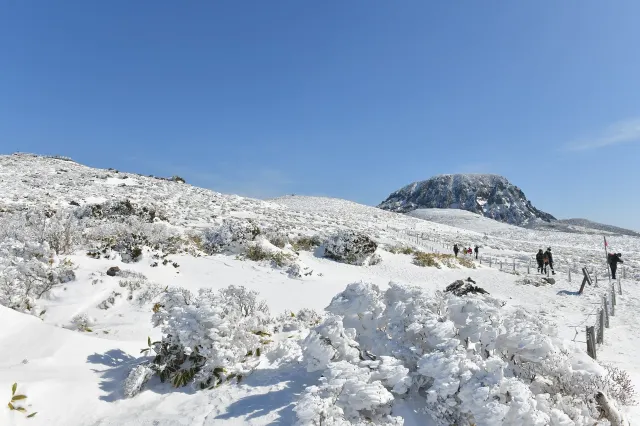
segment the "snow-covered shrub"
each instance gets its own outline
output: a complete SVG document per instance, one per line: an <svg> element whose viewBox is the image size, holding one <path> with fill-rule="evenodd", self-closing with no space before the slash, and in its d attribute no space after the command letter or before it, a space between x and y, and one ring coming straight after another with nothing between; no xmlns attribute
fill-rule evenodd
<svg viewBox="0 0 640 426"><path fill-rule="evenodd" d="M156 283L151 282L147 282L142 288L136 297L136 301L141 305L152 302L169 287L162 286Z"/></svg>
<svg viewBox="0 0 640 426"><path fill-rule="evenodd" d="M48 219L44 232L45 234L45 239L49 245L57 254L68 253L72 251L75 244L79 241L81 234L81 225L76 217L70 212L66 211L58 212Z"/></svg>
<svg viewBox="0 0 640 426"><path fill-rule="evenodd" d="M299 251L309 251L314 249L322 244L323 240L320 236L301 236L291 240L291 244L294 250Z"/></svg>
<svg viewBox="0 0 640 426"><path fill-rule="evenodd" d="M390 253L399 254L403 254L410 255L414 253L415 251L414 249L408 246L400 245L395 245L391 246L385 246L385 250L389 251Z"/></svg>
<svg viewBox="0 0 640 426"><path fill-rule="evenodd" d="M84 314L79 314L73 317L71 321L71 327L76 330L86 332L92 332L90 327L95 324L95 320L87 315L86 313L82 313Z"/></svg>
<svg viewBox="0 0 640 426"><path fill-rule="evenodd" d="M123 221L135 217L143 222L152 223L158 220L163 221L167 221L166 213L161 207L154 205L139 205L127 199L122 200L111 200L101 204L90 204L76 210L76 216L80 218L108 219L111 221Z"/></svg>
<svg viewBox="0 0 640 426"><path fill-rule="evenodd" d="M249 242L254 240L261 232L259 227L250 220L244 220L233 218L226 218L219 226L205 230L202 236L202 248L206 253L211 254L226 252L236 252L243 251Z"/></svg>
<svg viewBox="0 0 640 426"><path fill-rule="evenodd" d="M157 373L147 364L142 364L133 368L132 370L125 380L123 388L124 388L124 394L125 398L131 398L138 394L151 377L152 377Z"/></svg>
<svg viewBox="0 0 640 426"><path fill-rule="evenodd" d="M100 309L106 310L114 306L116 301L116 298L121 296L121 293L113 291L112 292L109 297L108 297L99 304L96 306Z"/></svg>
<svg viewBox="0 0 640 426"><path fill-rule="evenodd" d="M162 223L142 223L138 217L126 217L120 222L105 221L85 230L84 235L87 243L95 247L89 251L88 255L99 258L101 254L109 258L112 252L120 253L123 262L135 262L142 256L142 247L148 247L157 250L161 250L167 253L176 253L183 243L178 231Z"/></svg>
<svg viewBox="0 0 640 426"><path fill-rule="evenodd" d="M288 235L283 232L279 230L271 229L263 230L262 234L272 245L281 249L284 249L287 244L289 244L289 239Z"/></svg>
<svg viewBox="0 0 640 426"><path fill-rule="evenodd" d="M415 398L424 398L424 407L439 425L566 424L593 425L599 414L594 395L606 387L606 370L573 344L558 338L555 327L525 310L505 307L505 303L486 295L471 294L461 297L448 293L427 294L421 288L391 283L385 292L374 285L354 282L333 299L327 309L330 314L304 341L303 351L308 371L322 370L324 378L319 386L308 388L296 410L300 423L307 424L357 422L367 418L370 413L347 411L359 406L357 400L350 400L343 407L340 403L344 381L352 380L360 386L370 385L398 394L409 391ZM378 375L373 372L369 378L360 369L366 363L388 359L390 368ZM393 402L372 398L367 408L388 407ZM606 391L612 399L620 398L618 389L610 385ZM625 387L626 382L619 373L614 381ZM343 379L332 382L336 368ZM370 394L380 397L384 393L377 391Z"/></svg>
<svg viewBox="0 0 640 426"><path fill-rule="evenodd" d="M50 250L46 242L40 243L32 241L22 242L7 237L0 244L0 305L6 306L13 309L32 313L36 313L36 300L46 296L55 286L75 279L74 264L67 260L57 261L54 252Z"/></svg>
<svg viewBox="0 0 640 426"><path fill-rule="evenodd" d="M154 358L148 367L155 371L163 382L169 380L176 387L191 384L201 389L219 385L247 374L256 366L263 347L269 343L265 337L270 336L269 327L271 320L266 304L257 298L257 293L242 287L231 286L216 292L210 289L201 289L196 296L184 289L176 288L167 289L159 303L154 307L153 324L162 328L163 338L153 346ZM135 370L132 374L138 374Z"/></svg>
<svg viewBox="0 0 640 426"><path fill-rule="evenodd" d="M393 395L382 383L378 376L388 376L377 369L384 361L361 366L344 361L333 362L324 373L318 386L308 387L298 401L294 409L299 420L295 424L300 426L333 425L362 425L369 424L402 426L403 422L402 418L390 415L394 399ZM400 369L407 370L401 365ZM387 358L393 362L393 358Z"/></svg>
<svg viewBox="0 0 640 426"><path fill-rule="evenodd" d="M306 329L315 327L322 321L323 317L320 313L312 309L303 308L296 313L287 310L275 319L275 330L278 332L282 331L286 332Z"/></svg>
<svg viewBox="0 0 640 426"><path fill-rule="evenodd" d="M330 259L340 262L356 265L368 265L370 262L377 248L376 242L369 238L367 235L352 231L341 231L330 237L324 244L324 256Z"/></svg>

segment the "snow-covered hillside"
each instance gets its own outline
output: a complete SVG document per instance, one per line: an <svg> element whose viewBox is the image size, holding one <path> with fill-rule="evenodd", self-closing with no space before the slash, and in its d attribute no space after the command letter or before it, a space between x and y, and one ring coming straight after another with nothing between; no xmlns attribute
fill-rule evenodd
<svg viewBox="0 0 640 426"><path fill-rule="evenodd" d="M600 413L594 395L601 390L629 421L640 416L628 390L619 390L625 375L607 376L607 371L625 370L636 388L640 383L640 361L635 355L640 325L640 239L628 236L608 238L612 249L623 252L625 278L596 363L585 354L584 326L596 323L594 314L609 286L602 282L579 296L576 275L582 266L604 273L602 236L523 229L464 214L440 211L412 217L346 201L319 197L282 197L268 202L221 194L183 183L82 166L74 162L23 154L0 157L0 343L0 395L9 403L16 382L14 409L0 409L0 424L63 425L321 425L373 424L438 425L595 425ZM540 285L540 275L503 271L465 256L458 260L447 255L454 243L466 246L480 245L483 258L528 261L539 248L553 247L557 272L554 285ZM470 278L490 295L444 290L456 281Z"/></svg>
<svg viewBox="0 0 640 426"><path fill-rule="evenodd" d="M409 212L416 209L441 208L448 209L460 209L480 214L499 221L516 225L523 225L534 222L543 221L548 222L556 219L549 214L541 211L534 207L521 190L502 176L490 174L448 174L433 177L427 180L410 184L390 194L388 198L379 205L380 208L396 212Z"/></svg>

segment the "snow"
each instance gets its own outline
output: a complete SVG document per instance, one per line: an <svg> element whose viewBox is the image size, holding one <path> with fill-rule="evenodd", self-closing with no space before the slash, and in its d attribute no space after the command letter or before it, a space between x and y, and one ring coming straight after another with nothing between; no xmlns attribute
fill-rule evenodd
<svg viewBox="0 0 640 426"><path fill-rule="evenodd" d="M73 253L54 256L57 263L65 258L74 264L75 280L56 286L46 298L38 299L35 316L0 307L0 398L11 399L11 385L18 383L18 392L27 395L26 412L38 412L33 418L0 407L0 424L61 425L241 425L294 424L313 417L319 401L337 388L348 389L350 397L335 404L353 423L361 410L370 409L380 424L391 424L399 418L408 426L437 424L424 412L425 402L406 388L403 370L392 358L363 370L358 354L348 353L348 342L357 340L359 346L385 357L380 341L362 331L374 320L393 324L405 316L383 307L381 296L369 297L363 284L342 292L354 282L377 287L382 294L397 284L417 286L430 304L453 281L470 277L500 303L491 306L503 319L520 310L550 326L526 339L503 340L500 344L523 347L522 354L538 355L525 349L550 341L571 351L570 368L593 375L601 370L585 353L585 326L596 324L595 312L608 289L607 279L577 295L582 265L604 271L602 236L519 228L459 210L429 209L402 215L334 198L289 196L265 202L221 194L180 183L98 169L51 158L17 155L0 157L0 227L3 219L24 209L68 208L71 200L83 205L127 198L136 204L162 206L168 228L183 235L221 224L224 218L251 218L262 229L276 229L294 236L331 235L340 230L355 230L376 240L381 263L361 266L335 262L322 256L322 249L300 250L296 260L313 271L310 275L291 279L285 267L276 267L268 261L252 261L232 253L181 252L156 259L158 251L146 247L137 263L123 263L119 254L93 259L79 242ZM160 341L163 329L152 326L153 307L165 289L185 288L196 294L202 289L220 290L240 285L259 294L274 316L305 308L329 312L316 332L334 339L340 327L360 330L346 340L341 358L331 362L318 342L313 343L311 325L301 325L273 334L252 372L238 384L231 383L209 390L195 391L190 386L175 389L153 377L137 396L124 398L124 380L133 368L149 359L139 352L147 346L147 338ZM622 252L626 274L609 329L605 330L604 344L598 346L598 360L626 370L636 387L640 389L640 359L635 355L640 332L640 239L629 236L608 237L612 250ZM538 286L520 284L526 272L516 275L475 263L476 268L425 268L413 264L411 255L388 252L384 247L401 245L447 254L455 241L465 246L481 245L481 255L526 261L540 248L553 247L557 273L555 285ZM414 366L425 374L443 373L434 389L441 398L454 389L450 385L453 355L432 355ZM526 423L524 413L533 408L530 397L521 400L519 415L501 424ZM476 411L481 391L467 390L462 405ZM447 329L435 323L429 341L448 338ZM620 409L630 421L640 419L638 406L624 406ZM461 330L465 329L451 299L449 321ZM84 332L73 325L74 317L85 314L91 323ZM498 371L503 367L474 358L473 365L481 365L481 371ZM105 273L111 266L143 275L109 276ZM515 382L502 384L522 396L528 391ZM478 419L494 415L486 411L476 413ZM473 343L476 330L468 328ZM567 271L572 270L573 281L569 283ZM308 368L313 358L317 368ZM530 320L521 323L533 328ZM490 392L503 392L495 386Z"/></svg>

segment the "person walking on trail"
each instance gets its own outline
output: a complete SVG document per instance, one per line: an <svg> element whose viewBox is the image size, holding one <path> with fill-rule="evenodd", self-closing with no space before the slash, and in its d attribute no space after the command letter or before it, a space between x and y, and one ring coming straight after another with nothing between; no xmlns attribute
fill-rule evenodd
<svg viewBox="0 0 640 426"><path fill-rule="evenodd" d="M546 252L544 253L545 255L548 259L548 264L551 271L554 276L555 274L555 273L553 265L553 257L551 251L551 247L548 247ZM546 274L546 269L545 272Z"/></svg>
<svg viewBox="0 0 640 426"><path fill-rule="evenodd" d="M621 253L609 253L608 256L608 262L611 270L612 278L612 279L616 279L617 262L618 263L624 263L622 259L620 259L621 255Z"/></svg>
<svg viewBox="0 0 640 426"><path fill-rule="evenodd" d="M539 249L538 253L536 255L536 259L538 266L537 271L538 269L538 272L542 273L544 264L544 254L542 249Z"/></svg>
<svg viewBox="0 0 640 426"><path fill-rule="evenodd" d="M476 260L478 259L479 247L478 245L475 245L474 250L475 254L475 258Z"/></svg>
<svg viewBox="0 0 640 426"><path fill-rule="evenodd" d="M459 249L457 244L454 244L453 250L454 252L455 257L459 256L458 255Z"/></svg>

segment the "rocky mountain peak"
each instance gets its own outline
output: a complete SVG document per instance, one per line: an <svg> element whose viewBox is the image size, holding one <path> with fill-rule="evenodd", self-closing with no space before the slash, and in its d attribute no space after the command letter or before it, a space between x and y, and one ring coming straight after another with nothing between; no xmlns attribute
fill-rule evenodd
<svg viewBox="0 0 640 426"><path fill-rule="evenodd" d="M427 180L412 183L394 192L377 207L386 210L403 213L422 208L439 208L460 209L470 211L503 222L521 226L537 220L541 220L547 222L556 220L553 216L534 207L524 194L521 189L511 183L503 176L492 174L446 174L433 177Z"/></svg>

